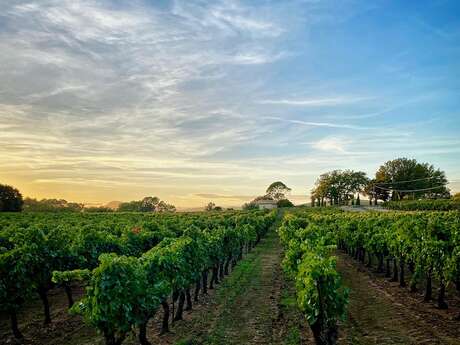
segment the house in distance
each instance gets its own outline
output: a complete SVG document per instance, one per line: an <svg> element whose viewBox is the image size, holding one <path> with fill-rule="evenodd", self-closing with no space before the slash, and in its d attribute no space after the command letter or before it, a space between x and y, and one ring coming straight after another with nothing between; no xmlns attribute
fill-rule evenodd
<svg viewBox="0 0 460 345"><path fill-rule="evenodd" d="M254 203L259 209L273 209L277 208L277 202L276 200L268 199L258 199L260 200L255 200Z"/></svg>

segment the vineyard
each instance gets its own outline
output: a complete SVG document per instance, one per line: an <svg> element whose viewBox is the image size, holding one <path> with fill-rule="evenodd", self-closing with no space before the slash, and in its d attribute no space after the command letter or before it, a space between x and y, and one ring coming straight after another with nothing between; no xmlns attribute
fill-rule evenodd
<svg viewBox="0 0 460 345"><path fill-rule="evenodd" d="M319 208L297 208L279 211L239 211L208 213L170 214L131 213L99 214L5 213L0 216L0 301L2 317L10 321L10 330L17 342L33 344L20 326L22 313L36 300L41 302L42 320L46 327L53 323L53 304L49 302L49 295L63 294L69 312L101 335L105 344L179 344L181 338L193 337L190 344L269 344L414 344L420 341L432 344L458 344L458 329L453 327L460 312L460 217L459 211L373 212L345 212L335 207ZM415 315L416 321L401 321L399 329L392 329L391 320L403 316L407 320ZM442 332L428 334L423 318ZM158 333L152 325L152 320L159 325ZM83 295L74 291L85 287ZM371 309L374 303L382 312ZM389 341L391 332L396 340ZM180 323L189 324L181 329Z"/></svg>
<svg viewBox="0 0 460 345"><path fill-rule="evenodd" d="M178 302L178 309L172 317L174 321L182 319L183 308L192 309L191 286L195 286L194 299L197 300L200 289L206 294L208 285L208 271L212 271L209 288L213 287L245 253L258 243L274 220L275 213L228 214L212 216L204 215L175 215L145 216L141 214L45 216L41 214L22 215L8 214L1 218L0 294L1 310L10 315L12 331L16 338L22 338L17 319L17 311L36 293L43 303L45 325L51 323L50 310L47 293L56 285L62 286L66 293L71 313L83 314L84 320L103 334L107 344L121 344L131 329L139 328L139 340L141 344L148 344L145 332L147 322L161 306L164 311L162 332L168 332L170 312L167 300L171 295L173 300ZM72 281L86 281L87 293L83 299L74 305L71 288Z"/></svg>
<svg viewBox="0 0 460 345"><path fill-rule="evenodd" d="M403 201L392 201L384 203L384 206L389 209L396 210L412 211L423 210L449 211L452 210L460 210L460 201L451 199L436 199L434 200L425 200Z"/></svg>

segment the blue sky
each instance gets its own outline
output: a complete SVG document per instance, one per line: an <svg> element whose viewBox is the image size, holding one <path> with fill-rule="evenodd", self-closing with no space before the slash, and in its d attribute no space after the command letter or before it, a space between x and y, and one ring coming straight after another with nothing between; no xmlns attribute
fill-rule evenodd
<svg viewBox="0 0 460 345"><path fill-rule="evenodd" d="M211 200L221 205L237 205L262 192L273 180L282 180L293 189L294 199L304 202L318 174L329 170L349 168L373 173L386 160L405 156L428 162L446 171L454 191L460 191L460 18L460 3L456 1L325 1L318 0L266 1L108 1L43 0L39 1L3 1L0 20L0 182L14 184L27 195L38 197L57 197L94 203L141 198L146 195L157 195L181 207L202 205Z"/></svg>

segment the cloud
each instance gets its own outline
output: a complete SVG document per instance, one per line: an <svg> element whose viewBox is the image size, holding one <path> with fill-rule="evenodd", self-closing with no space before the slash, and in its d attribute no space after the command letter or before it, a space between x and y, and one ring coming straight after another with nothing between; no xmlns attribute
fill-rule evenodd
<svg viewBox="0 0 460 345"><path fill-rule="evenodd" d="M243 33L249 34L254 37L278 37L286 30L276 22L277 17L273 10L266 7L261 10L261 6L253 7L247 4L244 5L238 1L227 0L225 1L214 1L209 3L188 1L175 1L172 9L172 13L186 19L207 29L217 30L228 36L237 36ZM266 12L262 16L260 12Z"/></svg>
<svg viewBox="0 0 460 345"><path fill-rule="evenodd" d="M318 150L322 150L323 151L341 153L341 154L346 153L346 149L347 145L351 143L350 141L343 138L333 137L328 137L319 140L311 144L312 147Z"/></svg>
<svg viewBox="0 0 460 345"><path fill-rule="evenodd" d="M256 103L262 104L277 105L281 105L303 107L316 107L335 106L355 103L371 99L372 98L366 97L333 97L331 98L319 98L297 99L281 99L269 100L271 99L264 100L260 100Z"/></svg>
<svg viewBox="0 0 460 345"><path fill-rule="evenodd" d="M369 127L365 127L357 125L347 124L341 124L325 122L321 122L307 121L292 119L287 119L279 117L266 116L263 118L270 120L274 120L288 123L293 124L297 124L314 127L320 127L346 129L362 130L366 130L370 129Z"/></svg>

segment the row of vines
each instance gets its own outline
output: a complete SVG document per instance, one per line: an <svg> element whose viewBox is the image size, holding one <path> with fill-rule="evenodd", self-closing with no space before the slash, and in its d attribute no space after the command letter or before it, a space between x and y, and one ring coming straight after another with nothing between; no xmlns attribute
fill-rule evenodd
<svg viewBox="0 0 460 345"><path fill-rule="evenodd" d="M192 309L191 287L195 288L193 299L197 300L200 290L205 294L208 287L208 272L211 273L210 288L222 278L243 254L256 244L274 221L275 212L232 212L221 214L177 214L147 215L131 213L122 214L60 215L35 214L21 215L5 214L0 219L0 309L10 315L13 334L18 338L22 337L17 321L17 311L36 294L43 302L45 323L52 322L47 295L50 289L60 286L66 291L71 312L83 315L84 319L103 334L107 344L121 344L129 332L138 329L140 344L148 344L146 333L146 324L162 306L164 312L162 332L168 331L170 313L168 300L178 301L178 310L171 316L176 320L181 320L183 308ZM74 281L80 281L88 287L84 299L74 304L71 287Z"/></svg>
<svg viewBox="0 0 460 345"><path fill-rule="evenodd" d="M415 200L393 201L386 202L382 205L386 208L394 210L411 211L424 211L422 210L431 211L443 211L460 210L460 201L453 199L432 199L434 200L427 199L422 200Z"/></svg>
<svg viewBox="0 0 460 345"><path fill-rule="evenodd" d="M402 288L409 284L412 293L424 286L424 298L427 302L433 298L433 278L439 286L437 298L438 307L444 309L448 307L445 298L447 284L454 284L460 291L460 212L389 212L387 213L370 213L356 214L344 213L324 222L329 223L329 227L336 232L339 247L369 267L375 267L377 271L383 273L393 281L398 282ZM407 269L410 273L410 280L407 282Z"/></svg>
<svg viewBox="0 0 460 345"><path fill-rule="evenodd" d="M320 210L294 214L288 214L284 217L283 222L278 231L281 241L285 248L285 256L282 264L284 270L295 282L298 306L305 315L318 345L328 345L336 343L338 335L338 321L345 317L348 300L348 290L342 286L341 278L336 269L336 258L331 255L335 248L336 238L335 233L328 228L312 220L312 214L328 214L336 211L329 209L318 209Z"/></svg>
<svg viewBox="0 0 460 345"><path fill-rule="evenodd" d="M286 248L283 264L286 272L295 279L299 307L305 314L318 344L335 344L337 336L337 322L344 317L347 300L347 289L342 287L340 276L336 270L336 260L332 253L338 247L360 261L382 273L403 287L409 285L411 291L424 290L424 299L428 301L433 299L434 280L438 287L437 302L438 308L447 308L446 289L451 283L460 291L460 212L374 212L358 213L342 212L331 209L324 209L319 211L306 211L286 215L279 230L280 237Z"/></svg>

